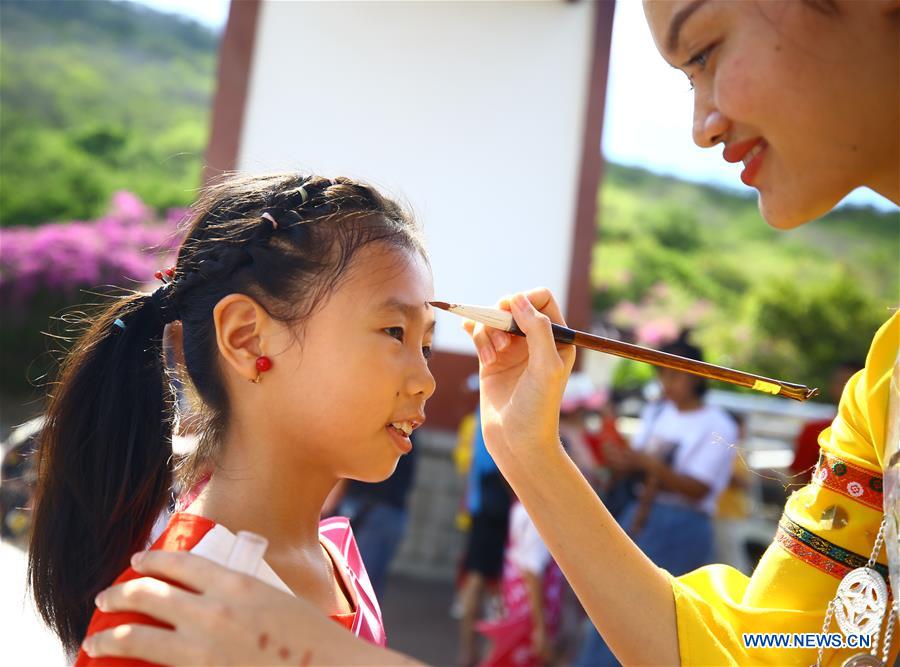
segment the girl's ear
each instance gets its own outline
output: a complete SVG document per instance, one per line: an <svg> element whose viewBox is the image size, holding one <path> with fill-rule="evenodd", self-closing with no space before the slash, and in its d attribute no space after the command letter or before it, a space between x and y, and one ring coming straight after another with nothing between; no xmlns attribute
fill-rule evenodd
<svg viewBox="0 0 900 667"><path fill-rule="evenodd" d="M255 365L256 359L265 354L261 345L261 335L263 330L267 328L271 320L267 312L253 299L247 295L234 293L226 296L217 303L213 311L213 318L215 327L218 350L229 367L240 376L252 381L258 374Z"/></svg>

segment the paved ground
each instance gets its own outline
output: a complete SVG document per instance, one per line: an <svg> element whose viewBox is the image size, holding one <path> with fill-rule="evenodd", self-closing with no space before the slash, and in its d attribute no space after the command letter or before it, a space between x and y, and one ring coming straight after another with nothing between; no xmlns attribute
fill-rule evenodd
<svg viewBox="0 0 900 667"><path fill-rule="evenodd" d="M453 590L451 583L426 581L395 575L388 581L382 602L382 607L389 646L436 667L451 667L456 665L457 633L458 622L450 618L448 611L452 602Z"/></svg>

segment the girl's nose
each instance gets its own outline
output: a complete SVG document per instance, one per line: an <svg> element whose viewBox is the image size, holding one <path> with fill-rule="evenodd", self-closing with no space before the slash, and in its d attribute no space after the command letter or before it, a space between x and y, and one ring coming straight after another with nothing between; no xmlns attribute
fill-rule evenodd
<svg viewBox="0 0 900 667"><path fill-rule="evenodd" d="M425 401L432 396L436 388L436 382L428 366L427 361L423 358L419 362L409 378L408 389L409 393L414 396L423 394Z"/></svg>

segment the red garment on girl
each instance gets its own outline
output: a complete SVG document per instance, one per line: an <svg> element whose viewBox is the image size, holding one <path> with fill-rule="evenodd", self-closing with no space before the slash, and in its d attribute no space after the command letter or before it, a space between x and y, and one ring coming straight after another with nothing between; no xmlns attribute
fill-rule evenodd
<svg viewBox="0 0 900 667"><path fill-rule="evenodd" d="M351 593L354 612L330 617L359 637L383 647L386 641L381 613L348 521L345 517L334 517L319 522L320 541L331 556L336 574L342 577L344 588ZM202 516L180 512L172 515L167 527L149 550L188 551L224 565L236 537L230 530ZM87 636L121 625L135 623L162 627L171 627L143 614L124 612L107 613L96 609L87 630ZM73 667L142 667L153 664L141 660L113 658L92 659L81 650ZM293 594L267 563L263 560L256 577L280 590ZM118 584L143 576L130 567L113 582Z"/></svg>

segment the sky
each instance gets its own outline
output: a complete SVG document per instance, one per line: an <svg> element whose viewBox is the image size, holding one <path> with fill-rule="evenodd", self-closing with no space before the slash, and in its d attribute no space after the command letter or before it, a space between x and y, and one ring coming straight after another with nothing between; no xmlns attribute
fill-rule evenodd
<svg viewBox="0 0 900 667"><path fill-rule="evenodd" d="M722 158L720 149L700 149L691 140L692 97L686 77L666 64L657 52L644 19L640 0L618 0L614 21L602 147L605 157L613 162L646 168L654 172L673 175L689 180L714 184L745 192L751 190L740 182L739 176L742 165L727 164ZM141 4L166 12L188 16L216 30L223 30L228 14L229 0L136 0ZM890 201L866 189L857 189L844 202L874 206L883 210L897 210Z"/></svg>

